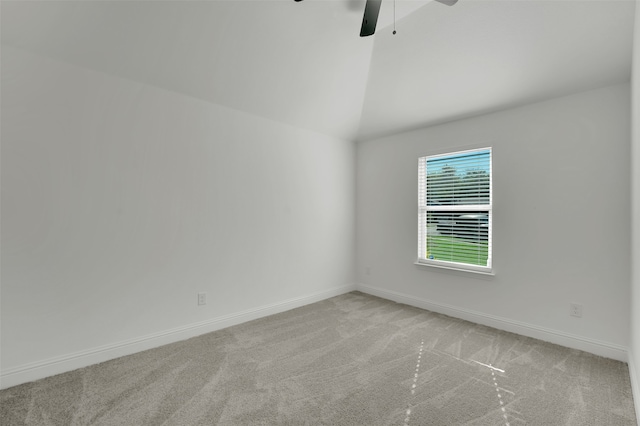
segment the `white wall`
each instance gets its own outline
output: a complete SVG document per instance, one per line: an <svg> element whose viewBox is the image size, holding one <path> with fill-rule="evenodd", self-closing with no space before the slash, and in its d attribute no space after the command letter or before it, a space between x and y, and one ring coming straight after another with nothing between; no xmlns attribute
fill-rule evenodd
<svg viewBox="0 0 640 426"><path fill-rule="evenodd" d="M1 322L3 387L143 348L139 339L151 337L148 347L186 336L185 329L223 318L229 320L213 324L209 329L284 309L349 290L354 282L355 246L355 148L354 144L287 126L163 90L84 69L4 46L2 53L2 302ZM208 292L208 305L197 307L197 292Z"/></svg>
<svg viewBox="0 0 640 426"><path fill-rule="evenodd" d="M625 360L629 333L630 227L629 175L630 134L629 85L618 85L362 143L357 148L357 272L361 290L531 336ZM487 277L413 265L417 257L417 158L432 153L465 148L471 146L493 146L494 218L494 277ZM569 302L584 304L584 316L580 319L569 316Z"/></svg>
<svg viewBox="0 0 640 426"><path fill-rule="evenodd" d="M636 1L633 62L632 77L632 95L631 104L632 112L631 167L632 171L631 180L631 199L632 203L631 210L632 223L631 240L631 252L632 256L631 271L631 328L629 362L631 377L631 381L636 407L636 413L640 423L640 295L640 2Z"/></svg>

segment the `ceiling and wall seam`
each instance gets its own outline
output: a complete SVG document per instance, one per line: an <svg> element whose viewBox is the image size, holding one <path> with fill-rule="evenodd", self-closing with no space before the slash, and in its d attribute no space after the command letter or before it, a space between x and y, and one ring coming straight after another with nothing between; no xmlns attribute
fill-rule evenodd
<svg viewBox="0 0 640 426"><path fill-rule="evenodd" d="M88 68L162 88L278 122L351 141L360 141L500 110L604 86L629 81L634 1L490 1L462 0L451 8L435 2L424 3L398 1L399 6L410 2L414 7L398 20L398 35L392 35L382 11L376 36L358 38L361 15L351 1L348 8L339 2L289 1L231 2L2 2L2 43Z"/></svg>

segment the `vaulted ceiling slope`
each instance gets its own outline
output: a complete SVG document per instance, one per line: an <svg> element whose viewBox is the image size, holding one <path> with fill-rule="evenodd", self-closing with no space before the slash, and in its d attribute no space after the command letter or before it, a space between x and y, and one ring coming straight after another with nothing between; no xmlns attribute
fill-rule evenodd
<svg viewBox="0 0 640 426"><path fill-rule="evenodd" d="M187 95L291 125L350 140L361 140L606 85L630 80L634 0L461 0L452 8L428 0L420 1L396 0L396 35L392 35L393 0L384 0L376 36L365 38L358 37L364 4L363 0L306 0L298 4L292 0L230 1L1 1L1 43L59 59L81 66Z"/></svg>
<svg viewBox="0 0 640 426"><path fill-rule="evenodd" d="M386 31L376 36L359 135L362 140L378 135L452 120L630 80L634 18L634 1L514 0L502 1L460 0L455 6L448 8L433 2L403 20L396 36Z"/></svg>

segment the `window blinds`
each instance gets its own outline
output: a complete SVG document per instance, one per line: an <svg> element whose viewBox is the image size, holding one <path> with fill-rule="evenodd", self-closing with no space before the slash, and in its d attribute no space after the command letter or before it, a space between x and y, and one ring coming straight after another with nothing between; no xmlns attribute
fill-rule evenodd
<svg viewBox="0 0 640 426"><path fill-rule="evenodd" d="M420 263L435 264L484 271L491 269L492 190L491 185L491 148L482 149L419 158L419 236L418 259Z"/></svg>

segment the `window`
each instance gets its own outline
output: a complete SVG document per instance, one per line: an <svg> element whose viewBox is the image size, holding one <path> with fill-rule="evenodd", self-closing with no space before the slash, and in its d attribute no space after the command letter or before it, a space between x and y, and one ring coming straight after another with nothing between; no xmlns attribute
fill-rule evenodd
<svg viewBox="0 0 640 426"><path fill-rule="evenodd" d="M419 226L418 263L430 265L484 272L491 272L492 254L492 173L491 148L474 150L422 157L419 159L418 206Z"/></svg>

